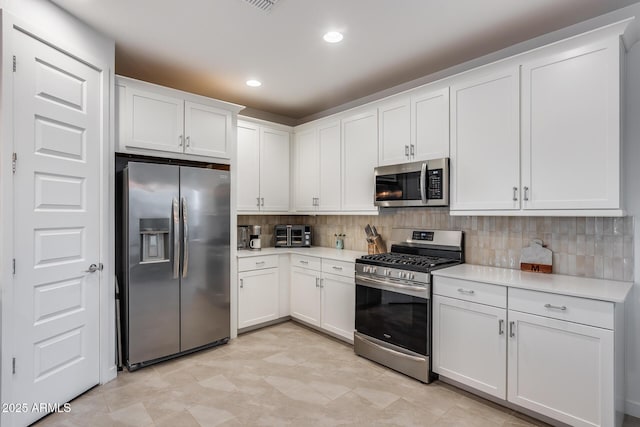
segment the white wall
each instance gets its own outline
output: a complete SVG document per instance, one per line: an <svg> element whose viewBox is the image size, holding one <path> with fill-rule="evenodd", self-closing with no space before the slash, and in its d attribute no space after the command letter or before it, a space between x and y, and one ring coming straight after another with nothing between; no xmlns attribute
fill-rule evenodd
<svg viewBox="0 0 640 427"><path fill-rule="evenodd" d="M628 213L634 217L634 287L625 307L626 313L626 401L626 412L640 418L640 43L636 43L630 50L627 57L627 81L624 93L626 100L624 151L624 181L625 185L624 192Z"/></svg>

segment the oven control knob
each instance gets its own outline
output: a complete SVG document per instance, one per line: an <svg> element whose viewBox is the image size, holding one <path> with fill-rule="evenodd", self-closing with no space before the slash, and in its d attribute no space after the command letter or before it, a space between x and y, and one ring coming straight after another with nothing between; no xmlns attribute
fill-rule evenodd
<svg viewBox="0 0 640 427"><path fill-rule="evenodd" d="M414 277L414 273L409 273L409 279L413 280L415 276Z"/></svg>
<svg viewBox="0 0 640 427"><path fill-rule="evenodd" d="M399 272L398 275L400 278L404 278L406 277L406 273L404 272Z"/></svg>
<svg viewBox="0 0 640 427"><path fill-rule="evenodd" d="M386 276L390 276L391 275L391 271L389 270L385 270L385 274Z"/></svg>
<svg viewBox="0 0 640 427"><path fill-rule="evenodd" d="M376 273L377 271L377 266L376 268L375 266L371 268L371 273Z"/></svg>

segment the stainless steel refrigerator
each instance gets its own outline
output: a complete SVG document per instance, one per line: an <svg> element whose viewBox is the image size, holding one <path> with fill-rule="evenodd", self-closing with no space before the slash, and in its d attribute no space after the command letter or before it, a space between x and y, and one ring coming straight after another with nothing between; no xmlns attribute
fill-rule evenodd
<svg viewBox="0 0 640 427"><path fill-rule="evenodd" d="M124 361L130 370L171 357L228 341L230 334L230 179L229 171L161 164L129 162L123 173L123 216L122 220L124 257L122 265L123 299L123 337Z"/></svg>

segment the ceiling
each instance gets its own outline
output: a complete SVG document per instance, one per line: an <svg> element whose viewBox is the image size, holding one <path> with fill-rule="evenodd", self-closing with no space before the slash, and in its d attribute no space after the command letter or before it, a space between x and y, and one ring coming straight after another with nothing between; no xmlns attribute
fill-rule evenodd
<svg viewBox="0 0 640 427"><path fill-rule="evenodd" d="M537 36L631 4L638 0L280 0L268 14L242 0L52 0L57 4L116 41L116 73L236 103L281 116L283 122L304 122L306 117L391 87L432 73ZM329 30L343 31L344 40L336 45L323 42L322 35ZM250 88L244 83L250 77L262 81L262 87Z"/></svg>

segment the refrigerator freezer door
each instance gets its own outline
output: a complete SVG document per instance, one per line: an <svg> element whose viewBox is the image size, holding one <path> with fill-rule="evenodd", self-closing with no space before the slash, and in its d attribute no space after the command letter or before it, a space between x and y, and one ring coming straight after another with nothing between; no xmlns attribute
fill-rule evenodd
<svg viewBox="0 0 640 427"><path fill-rule="evenodd" d="M185 246L183 246L181 296L181 352L206 345L230 336L230 179L228 171L186 167L181 167L180 173L181 191L181 212L183 224Z"/></svg>
<svg viewBox="0 0 640 427"><path fill-rule="evenodd" d="M127 329L127 362L131 365L171 355L180 352L180 280L174 273L174 266L180 255L179 247L175 244L180 233L176 209L179 198L179 166L152 164L130 162L125 173L125 206L127 218L128 264L126 273L125 294L127 310L125 314Z"/></svg>

